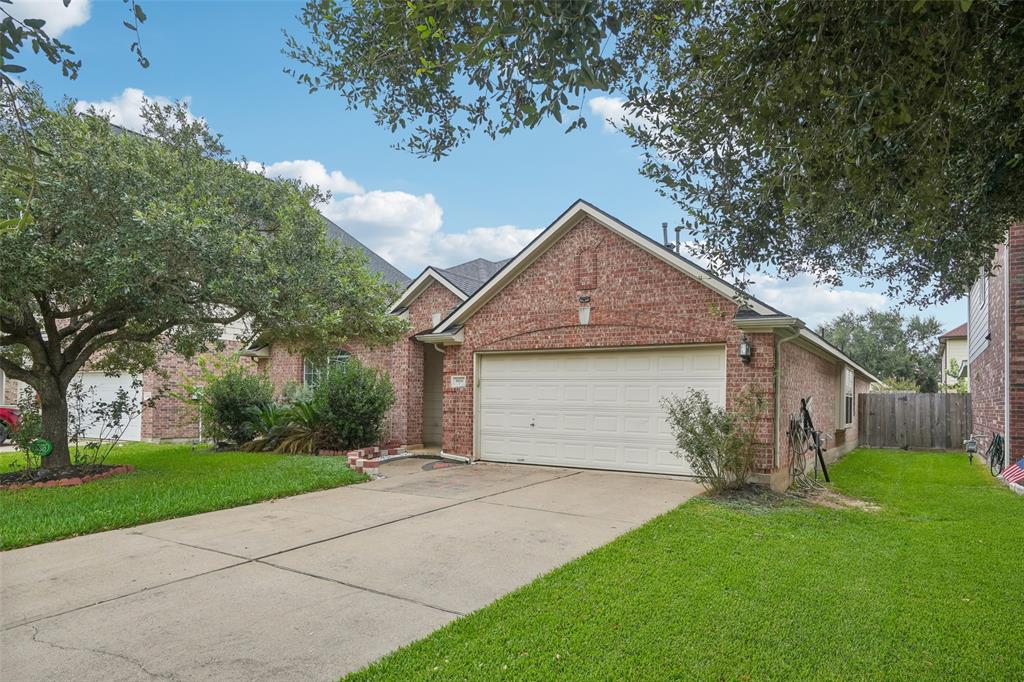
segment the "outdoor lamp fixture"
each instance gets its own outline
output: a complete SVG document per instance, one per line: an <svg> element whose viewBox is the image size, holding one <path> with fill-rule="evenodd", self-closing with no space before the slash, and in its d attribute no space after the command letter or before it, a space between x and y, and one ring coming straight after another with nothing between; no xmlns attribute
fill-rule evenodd
<svg viewBox="0 0 1024 682"><path fill-rule="evenodd" d="M753 349L748 337L744 334L740 342L738 349L738 354L740 358L744 363L748 363L751 361L753 353Z"/></svg>
<svg viewBox="0 0 1024 682"><path fill-rule="evenodd" d="M580 296L578 300L580 304L578 309L579 323L582 325L588 325L590 320L590 313L591 309L590 306L591 296Z"/></svg>

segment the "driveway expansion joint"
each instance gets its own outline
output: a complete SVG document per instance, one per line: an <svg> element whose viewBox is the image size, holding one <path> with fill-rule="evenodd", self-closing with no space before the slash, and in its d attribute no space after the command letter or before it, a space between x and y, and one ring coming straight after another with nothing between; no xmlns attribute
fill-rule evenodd
<svg viewBox="0 0 1024 682"><path fill-rule="evenodd" d="M433 604L391 593L317 574L260 560L254 560L254 563L313 578L322 580L358 590L414 604L456 616L467 615L464 613Z"/></svg>

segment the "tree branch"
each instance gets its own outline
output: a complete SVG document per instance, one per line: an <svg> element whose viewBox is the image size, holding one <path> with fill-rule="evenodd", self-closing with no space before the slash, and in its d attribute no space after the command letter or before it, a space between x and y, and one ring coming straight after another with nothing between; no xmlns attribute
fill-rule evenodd
<svg viewBox="0 0 1024 682"><path fill-rule="evenodd" d="M35 387L36 382L36 378L34 374L15 363L4 356L0 356L0 369L7 376L16 380L26 383Z"/></svg>

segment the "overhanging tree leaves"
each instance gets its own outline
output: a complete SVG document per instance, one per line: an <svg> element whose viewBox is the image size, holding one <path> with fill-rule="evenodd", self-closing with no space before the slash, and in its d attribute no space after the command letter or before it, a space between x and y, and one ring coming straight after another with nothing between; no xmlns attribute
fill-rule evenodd
<svg viewBox="0 0 1024 682"><path fill-rule="evenodd" d="M870 0L794 0L766 3L653 0L508 1L484 3L441 0L412 0L406 3L312 0L301 14L309 35L289 37L286 51L297 64L292 72L306 87L337 90L350 105L370 108L380 124L407 130L402 145L419 154L439 158L479 130L494 137L574 112L568 129L581 126L578 110L587 94L601 90L622 96L628 117L621 127L646 152L641 171L685 211L701 252L720 271L739 277L751 264L789 276L803 271L832 286L851 275L890 285L890 293L908 303L925 304L962 295L990 261L1010 222L1024 217L1024 4L1009 1L881 3Z"/></svg>
<svg viewBox="0 0 1024 682"><path fill-rule="evenodd" d="M938 337L942 332L942 327L936 318L919 316L905 317L896 311L869 310L864 313L847 312L820 326L819 333L827 340L877 376L886 380L893 379L913 382L922 393L937 391L939 378Z"/></svg>
<svg viewBox="0 0 1024 682"><path fill-rule="evenodd" d="M363 256L326 238L324 220L311 205L322 198L316 190L291 181L266 179L230 161L223 146L202 121L190 121L184 106L145 106L146 136L121 130L100 116L76 116L71 101L51 110L33 86L17 91L34 145L38 150L33 218L23 229L0 233L0 369L33 387L40 396L44 434L55 446L47 464L67 464L67 387L85 364L112 371L139 371L153 366L159 354L170 349L188 356L217 345L225 324L243 322L249 336L264 335L290 345L321 352L351 337L387 343L400 334L404 323L385 314L394 289L366 269ZM21 125L8 114L13 108L5 105L0 120L0 158L24 163ZM24 175L3 169L0 175L0 217L17 212L16 196L26 192Z"/></svg>

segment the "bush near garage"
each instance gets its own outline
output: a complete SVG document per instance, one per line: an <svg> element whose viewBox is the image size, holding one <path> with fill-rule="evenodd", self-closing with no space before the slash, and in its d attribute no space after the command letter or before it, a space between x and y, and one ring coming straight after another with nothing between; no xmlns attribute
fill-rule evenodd
<svg viewBox="0 0 1024 682"><path fill-rule="evenodd" d="M348 450L378 443L382 436L385 417L395 400L394 388L386 374L363 364L357 358L350 358L345 362L332 366L323 376L314 389L315 398L323 424L323 434L320 447L339 450Z"/></svg>

